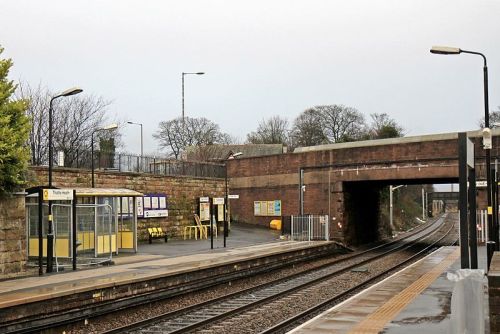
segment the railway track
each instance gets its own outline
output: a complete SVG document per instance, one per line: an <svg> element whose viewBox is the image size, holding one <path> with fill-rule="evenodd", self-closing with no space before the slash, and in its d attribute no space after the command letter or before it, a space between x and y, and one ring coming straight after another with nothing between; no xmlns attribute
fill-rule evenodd
<svg viewBox="0 0 500 334"><path fill-rule="evenodd" d="M447 238L452 239L446 243L455 243L456 237L449 236L455 228L455 219L440 218L434 223L404 239L381 245L325 264L320 267L282 279L193 305L183 309L167 313L113 329L103 333L183 333L188 332L219 333L260 333L272 333L282 331L287 328L336 302L340 301L356 291L386 276L389 272L421 257ZM235 329L242 324L243 328Z"/></svg>

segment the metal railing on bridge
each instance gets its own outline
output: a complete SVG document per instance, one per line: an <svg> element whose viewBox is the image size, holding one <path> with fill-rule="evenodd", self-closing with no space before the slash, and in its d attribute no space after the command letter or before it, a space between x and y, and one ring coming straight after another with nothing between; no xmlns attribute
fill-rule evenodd
<svg viewBox="0 0 500 334"><path fill-rule="evenodd" d="M305 215L301 216L291 216L291 240L296 241L308 241L329 240L329 222L328 215Z"/></svg>
<svg viewBox="0 0 500 334"><path fill-rule="evenodd" d="M225 166L221 164L206 162L188 161L157 157L135 155L120 153L110 153L98 151L94 151L94 166L95 170L111 170L123 172L129 172L146 173L162 175L179 175L199 177L220 178L224 178L225 174ZM74 156L65 158L65 167L91 169L91 152L87 151L77 152Z"/></svg>

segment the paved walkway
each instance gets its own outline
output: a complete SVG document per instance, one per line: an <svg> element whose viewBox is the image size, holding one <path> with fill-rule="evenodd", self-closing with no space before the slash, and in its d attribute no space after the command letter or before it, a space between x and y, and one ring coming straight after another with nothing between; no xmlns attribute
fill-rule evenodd
<svg viewBox="0 0 500 334"><path fill-rule="evenodd" d="M386 334L455 333L452 329L451 318L451 300L455 283L446 278L449 272L453 273L460 268L460 249L456 247L444 247L409 267L404 269L381 282L365 290L309 321L290 332L294 334L325 333L382 333ZM486 288L484 294L482 313L485 329L485 333L489 333L488 293ZM486 255L484 246L478 248L478 261L480 269L486 269ZM468 309L469 314L480 314L477 309Z"/></svg>
<svg viewBox="0 0 500 334"><path fill-rule="evenodd" d="M138 244L138 254L158 255L170 257L184 255L188 254L223 251L223 235L221 232L216 239L214 236L214 249L211 249L211 242L210 235L207 239L197 240L193 239L179 240L170 240L166 243L161 239L153 240L153 245L146 242ZM238 223L233 223L229 235L226 239L226 248L235 248L249 246L263 243L276 242L280 242L280 231L272 230L265 227ZM125 253L122 253L114 260L129 256Z"/></svg>

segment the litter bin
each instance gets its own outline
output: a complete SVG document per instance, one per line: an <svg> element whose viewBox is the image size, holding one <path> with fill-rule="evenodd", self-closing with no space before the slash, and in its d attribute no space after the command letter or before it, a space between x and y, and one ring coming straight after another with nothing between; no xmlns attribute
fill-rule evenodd
<svg viewBox="0 0 500 334"><path fill-rule="evenodd" d="M486 281L484 274L484 270L480 269L458 269L455 273L449 272L446 277L455 283L452 294L451 305L451 313L450 334L470 334L475 333L480 334L485 333L484 295L484 289Z"/></svg>

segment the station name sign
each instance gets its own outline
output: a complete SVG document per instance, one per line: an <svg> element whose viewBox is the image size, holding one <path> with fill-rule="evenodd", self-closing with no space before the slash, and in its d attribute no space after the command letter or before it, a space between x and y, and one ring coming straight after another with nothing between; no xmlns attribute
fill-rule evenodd
<svg viewBox="0 0 500 334"><path fill-rule="evenodd" d="M216 205L223 205L225 201L226 200L222 197L218 198L216 197L214 198L213 199L213 204Z"/></svg>
<svg viewBox="0 0 500 334"><path fill-rule="evenodd" d="M73 200L73 189L43 189L43 200L46 201L69 200Z"/></svg>

